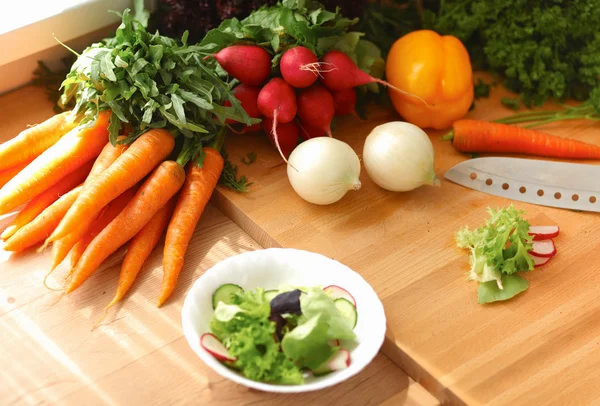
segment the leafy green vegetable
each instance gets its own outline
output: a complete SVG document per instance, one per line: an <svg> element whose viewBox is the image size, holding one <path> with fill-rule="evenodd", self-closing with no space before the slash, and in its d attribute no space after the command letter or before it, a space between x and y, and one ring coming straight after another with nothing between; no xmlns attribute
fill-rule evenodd
<svg viewBox="0 0 600 406"><path fill-rule="evenodd" d="M225 346L233 356L237 358L234 365L245 376L250 379L263 382L271 382L283 384L303 384L303 378L300 370L280 349L279 345L273 338L275 331L275 324L268 319L270 312L269 303L264 300L264 290L259 288L238 294L233 299L233 304L229 305L220 302L215 310L215 314L210 326L212 332Z"/></svg>
<svg viewBox="0 0 600 406"><path fill-rule="evenodd" d="M529 282L518 275L512 274L514 275L502 275L502 283L503 289L500 289L496 282L486 282L480 283L478 291L478 302L482 304L506 300L511 298L526 290L529 286Z"/></svg>
<svg viewBox="0 0 600 406"><path fill-rule="evenodd" d="M520 101L518 98L514 98L502 97L501 102L504 106L513 110L518 110L520 106Z"/></svg>
<svg viewBox="0 0 600 406"><path fill-rule="evenodd" d="M171 38L149 33L140 22L133 19L128 9L122 15L122 22L113 38L108 38L85 49L75 62L62 85L64 89L61 101L64 105L74 99L76 103L73 110L87 121L95 119L100 111L109 109L113 112L110 124L110 141L114 144L124 124L131 125L131 131L125 143L131 142L150 128L166 128L176 136L182 135L187 141L179 156L194 157L208 141L212 140L224 124L226 117L250 125L259 121L248 116L230 90L230 86L215 74L213 69L203 62L200 56L201 47L188 45L186 33L179 42ZM231 101L231 107L223 107L224 100Z"/></svg>
<svg viewBox="0 0 600 406"><path fill-rule="evenodd" d="M469 275L469 279L484 283L494 283L499 290L504 290L504 276L514 274L521 271L531 271L534 267L534 261L528 252L532 249L532 238L529 234L529 223L522 218L524 211L519 211L513 205L499 210L488 209L490 217L484 225L472 231L465 227L457 232L455 237L458 247L467 249L471 251L470 261L471 267ZM496 296L504 298L499 300L505 300L521 292L511 285L511 289ZM511 290L516 293L510 295ZM513 283L514 279L508 279Z"/></svg>

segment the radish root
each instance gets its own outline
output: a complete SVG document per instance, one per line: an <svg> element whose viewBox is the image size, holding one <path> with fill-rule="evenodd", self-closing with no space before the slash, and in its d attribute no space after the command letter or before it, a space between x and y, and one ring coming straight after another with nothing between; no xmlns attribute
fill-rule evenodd
<svg viewBox="0 0 600 406"><path fill-rule="evenodd" d="M289 165L295 170L298 172L298 171L293 165L289 164L288 160L287 159L283 153L279 143L278 135L276 130L277 126L277 119L279 111L279 106L278 108L274 110L273 121L271 132L272 132L276 147L284 161Z"/></svg>
<svg viewBox="0 0 600 406"><path fill-rule="evenodd" d="M323 78L322 73L332 72L330 71L338 70L338 67L331 63L327 62L316 62L312 63L306 64L299 68L300 70L312 72L317 76ZM322 68L323 65L326 68Z"/></svg>

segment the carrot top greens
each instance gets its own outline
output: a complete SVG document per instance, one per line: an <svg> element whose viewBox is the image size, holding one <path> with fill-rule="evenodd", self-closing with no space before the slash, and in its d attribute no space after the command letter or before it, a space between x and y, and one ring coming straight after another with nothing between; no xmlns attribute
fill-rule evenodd
<svg viewBox="0 0 600 406"><path fill-rule="evenodd" d="M118 136L127 124L129 131L127 138L119 142L130 143L150 128L167 128L175 137L183 136L184 142L179 142L181 150L178 161L183 165L198 154L202 147L214 138L228 118L250 125L261 121L249 117L231 92L231 85L219 78L212 69L203 62L200 55L201 47L187 44L187 32L183 35L180 41L156 33L152 34L145 29L144 23L133 18L128 8L122 15L122 21L114 37L105 39L88 47L78 57L62 85L63 93L61 99L63 106L75 99L74 113L84 116L83 121L94 120L102 110L112 110L109 128L111 143L116 144ZM231 107L222 106L225 100L231 101Z"/></svg>

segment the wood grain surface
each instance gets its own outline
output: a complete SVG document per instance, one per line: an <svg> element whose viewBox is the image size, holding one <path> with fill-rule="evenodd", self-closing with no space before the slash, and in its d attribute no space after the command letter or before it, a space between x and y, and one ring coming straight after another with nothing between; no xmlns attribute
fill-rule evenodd
<svg viewBox="0 0 600 406"><path fill-rule="evenodd" d="M385 355L379 354L365 370L348 381L327 390L299 395L277 395L250 390L220 377L199 360L189 347L181 331L180 314L185 294L195 279L214 264L232 255L261 248L259 244L210 204L196 229L177 288L167 305L160 309L155 306L162 277L160 248L154 251L124 302L116 307L98 328L91 332L93 325L114 293L124 250L117 252L79 289L67 298L42 286L42 280L50 265L50 252L37 253L33 250L17 255L0 250L0 405L160 405L169 404L230 405L277 405L284 402L290 405L377 405L385 402L395 405L438 405L438 401L421 386L411 379ZM27 125L42 121L53 113L41 89L26 87L15 92L0 97L0 142L12 137ZM49 279L49 284L58 288L67 269L63 263ZM0 230L10 221L10 215L0 219Z"/></svg>
<svg viewBox="0 0 600 406"><path fill-rule="evenodd" d="M383 351L443 402L479 405L600 404L600 387L594 384L600 377L600 340L600 286L597 282L600 268L600 218L598 214L577 212L516 202L470 190L442 179L441 187L424 187L405 193L388 192L375 185L363 169L360 177L363 187L359 192L350 192L338 203L328 206L311 205L300 199L289 185L284 164L263 133L230 138L227 148L234 162L252 150L258 155L256 163L241 168L254 184L250 193L241 195L220 189L214 199L220 209L263 246L293 247L318 252L345 263L363 276L382 298L388 320L388 332ZM561 226L561 234L556 240L558 254L549 264L524 276L530 281L529 290L510 301L483 306L477 303L477 284L467 280L468 253L457 248L453 239L455 232L463 226L478 227L488 218L487 208L511 205L525 210L531 224ZM377 124L401 119L392 109L374 106L365 122L351 116L337 121L333 136L349 143L360 156L365 138ZM573 121L547 125L544 129L551 133L599 144L600 127L593 122ZM435 149L435 168L439 178L455 164L469 158L455 150L449 142L438 140L442 132L429 133ZM499 99L508 93L497 86L489 99L478 100L470 118L494 119L513 113L502 106Z"/></svg>

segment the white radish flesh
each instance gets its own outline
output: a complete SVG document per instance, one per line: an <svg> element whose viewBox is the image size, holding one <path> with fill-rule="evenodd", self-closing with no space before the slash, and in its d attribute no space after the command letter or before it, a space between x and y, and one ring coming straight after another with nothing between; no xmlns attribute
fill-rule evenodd
<svg viewBox="0 0 600 406"><path fill-rule="evenodd" d="M540 257L553 257L556 253L556 249L553 240L549 239L551 240L535 241L532 243L533 247L529 254Z"/></svg>
<svg viewBox="0 0 600 406"><path fill-rule="evenodd" d="M560 229L558 226L530 226L529 230L529 234L534 236L533 241L540 241L550 239L555 237L559 235Z"/></svg>
<svg viewBox="0 0 600 406"><path fill-rule="evenodd" d="M231 356L229 352L225 346L217 339L217 337L210 333L206 333L201 336L200 341L202 348L215 357L218 361L228 361L232 362L236 360L236 358Z"/></svg>

